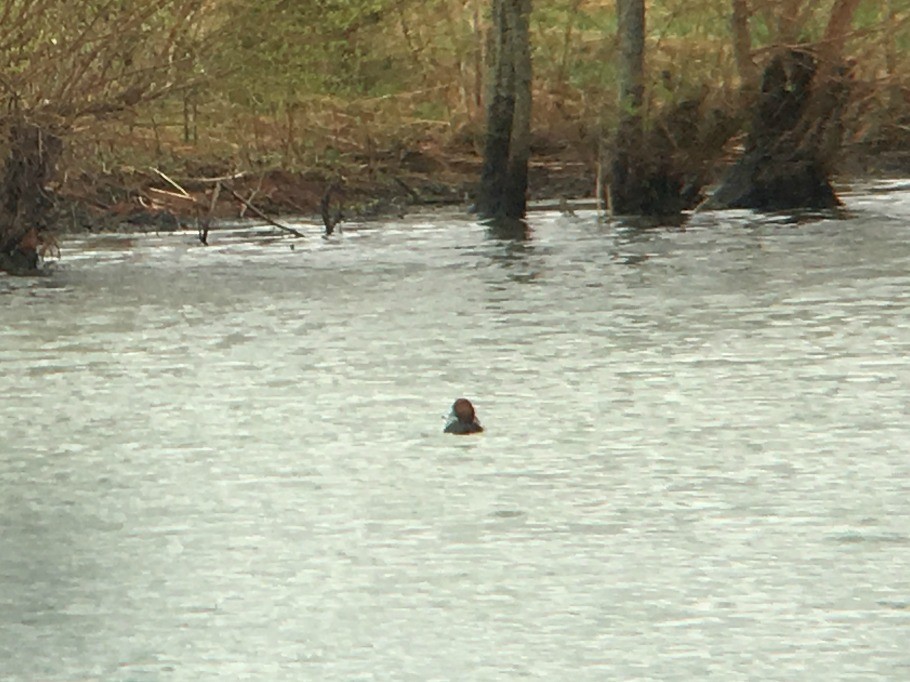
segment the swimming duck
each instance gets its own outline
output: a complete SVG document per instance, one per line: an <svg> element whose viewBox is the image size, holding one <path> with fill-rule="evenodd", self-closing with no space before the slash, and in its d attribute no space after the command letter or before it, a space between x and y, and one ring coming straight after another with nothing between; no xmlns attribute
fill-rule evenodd
<svg viewBox="0 0 910 682"><path fill-rule="evenodd" d="M462 398L458 398L454 403L447 423L444 429L444 433L460 435L465 435L482 432L484 430L477 419L473 405L468 399Z"/></svg>

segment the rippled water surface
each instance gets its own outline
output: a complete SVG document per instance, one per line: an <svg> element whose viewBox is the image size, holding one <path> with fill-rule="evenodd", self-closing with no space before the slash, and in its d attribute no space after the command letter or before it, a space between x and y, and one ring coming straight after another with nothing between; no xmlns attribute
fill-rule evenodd
<svg viewBox="0 0 910 682"><path fill-rule="evenodd" d="M0 281L0 680L907 680L910 673L910 191L869 188L846 195L846 218L791 219L739 213L696 215L685 230L598 225L592 214L532 213L529 240L500 239L462 214L431 214L349 228L336 238L291 241L262 229L214 233L207 249L192 234L72 238L52 278ZM487 433L470 439L442 435L443 416L461 394L474 400Z"/></svg>

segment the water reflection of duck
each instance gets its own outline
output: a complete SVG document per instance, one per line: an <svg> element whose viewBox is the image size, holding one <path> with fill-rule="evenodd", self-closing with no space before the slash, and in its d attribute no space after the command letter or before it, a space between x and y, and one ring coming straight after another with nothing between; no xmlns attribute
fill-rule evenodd
<svg viewBox="0 0 910 682"><path fill-rule="evenodd" d="M477 419L473 405L468 399L462 398L458 398L454 403L447 423L443 432L458 435L465 435L482 432L484 430Z"/></svg>

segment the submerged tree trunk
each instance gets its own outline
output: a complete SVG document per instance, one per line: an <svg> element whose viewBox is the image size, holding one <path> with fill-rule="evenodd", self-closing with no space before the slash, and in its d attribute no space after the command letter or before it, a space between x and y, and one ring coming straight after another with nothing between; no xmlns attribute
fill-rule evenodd
<svg viewBox="0 0 910 682"><path fill-rule="evenodd" d="M645 0L617 0L619 51L618 57L620 118L609 161L609 204L612 212L626 215L669 216L678 214L686 205L684 194L685 178L676 153L680 146L671 129L678 129L677 118L689 116L686 107L701 106L698 102L682 102L668 109L664 120L657 121L646 134L644 125L645 77Z"/></svg>
<svg viewBox="0 0 910 682"><path fill-rule="evenodd" d="M477 200L478 211L483 217L506 218L522 218L526 211L528 168L530 150L531 66L529 31L530 0L493 0L493 35L490 59L491 80L488 94L486 139L480 185Z"/></svg>
<svg viewBox="0 0 910 682"><path fill-rule="evenodd" d="M822 43L814 47L782 48L765 67L744 154L731 169L707 204L708 208L748 208L760 210L786 210L800 208L832 208L840 203L829 180L842 137L841 118L850 94L851 72L842 57L847 32L860 0L838 0L833 7Z"/></svg>
<svg viewBox="0 0 910 682"><path fill-rule="evenodd" d="M53 172L56 161L62 150L62 141L58 136L20 119L9 124L8 142L6 146L8 151L0 179L0 269L19 274L28 274L36 271L38 264L38 249L41 239L41 233L46 229L45 216L51 203L46 194L45 187Z"/></svg>
<svg viewBox="0 0 910 682"><path fill-rule="evenodd" d="M618 56L619 98L620 118L610 161L609 204L611 211L622 214L637 214L647 211L642 200L644 155L643 142L644 58L645 30L645 13L644 0L617 0L618 36L619 51Z"/></svg>

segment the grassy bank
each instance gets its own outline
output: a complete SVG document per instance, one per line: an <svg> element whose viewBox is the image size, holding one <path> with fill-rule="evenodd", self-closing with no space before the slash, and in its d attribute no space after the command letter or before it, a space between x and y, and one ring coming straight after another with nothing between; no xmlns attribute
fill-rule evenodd
<svg viewBox="0 0 910 682"><path fill-rule="evenodd" d="M277 0L190 2L156 0L154 14L140 3L122 3L125 18L104 14L93 3L40 0L50 10L45 19L15 2L10 20L32 38L18 46L0 45L9 62L1 85L24 119L63 135L65 145L49 188L56 207L53 222L58 229L100 229L126 221L162 225L192 222L210 211L215 178L225 178L235 192L267 213L317 214L326 188L334 185L347 212L360 215L445 202L464 202L478 177L483 128L484 68L488 28L487 3L480 0L321 0L292 7ZM598 169L619 116L615 90L615 3L611 0L553 0L535 3L532 23L535 78L531 190L533 197L592 196ZM750 106L743 88L780 44L818 42L835 1L781 0L748 3L745 62L733 43L730 0L666 0L648 2L646 119L657 126L662 112L692 100L703 120L723 114L744 132ZM904 149L909 148L910 2L860 2L847 43L855 87L844 129L846 172L901 172ZM243 205L229 192L220 192L213 214L222 217L240 214ZM738 135L713 162L719 172L742 138ZM55 57L49 41L67 51Z"/></svg>

